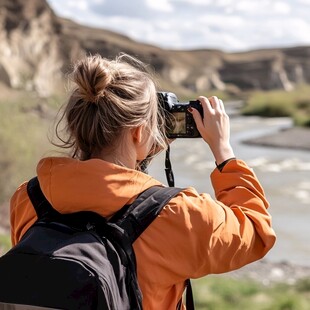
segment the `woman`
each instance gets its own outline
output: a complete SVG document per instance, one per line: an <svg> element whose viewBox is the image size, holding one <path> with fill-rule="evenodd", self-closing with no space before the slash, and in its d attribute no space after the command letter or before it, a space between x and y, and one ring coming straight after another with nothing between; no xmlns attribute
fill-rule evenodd
<svg viewBox="0 0 310 310"><path fill-rule="evenodd" d="M124 205L133 202L136 196L147 188L161 183L139 170L140 163L148 156L166 148L166 138L160 128L162 123L159 112L155 84L140 62L126 55L122 55L111 61L98 56L87 57L76 63L72 76L75 87L64 109L63 118L66 123L66 138L62 139L63 147L72 149L71 157L42 158L37 167L37 173L42 191L55 209L63 213L70 213L83 210L94 211L105 217L110 217ZM217 165L211 175L212 182L217 200L212 199L208 193L199 194L193 187L186 188L170 201L158 217L134 244L137 259L138 279L143 295L143 309L175 309L178 302L182 297L185 279L197 278L214 273L223 273L239 268L264 256L275 243L275 234L271 227L271 217L267 211L268 205L262 187L251 169L241 160L236 159L230 143L229 119L224 109L223 102L216 97L198 97L204 112L203 120L197 110L190 109L202 138L209 146L213 154ZM27 230L36 221L36 215L27 195L26 184L22 184L11 199L12 243L16 244Z"/></svg>

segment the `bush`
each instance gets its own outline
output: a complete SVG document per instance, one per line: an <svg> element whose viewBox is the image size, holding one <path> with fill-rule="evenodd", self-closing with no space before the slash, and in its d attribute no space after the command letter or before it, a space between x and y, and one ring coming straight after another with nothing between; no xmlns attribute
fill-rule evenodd
<svg viewBox="0 0 310 310"><path fill-rule="evenodd" d="M270 117L275 117L282 116L280 117L291 116L293 108L291 104L289 99L282 93L275 92L269 93L255 92L257 93L252 94L242 112L245 115L254 115Z"/></svg>
<svg viewBox="0 0 310 310"><path fill-rule="evenodd" d="M296 283L296 290L300 292L305 292L310 293L310 280L309 278L305 278L300 280Z"/></svg>
<svg viewBox="0 0 310 310"><path fill-rule="evenodd" d="M254 92L250 94L243 110L242 109L242 114L247 115L256 115L270 117L292 117L295 125L300 126L305 126L310 127L310 86L304 86L298 86L295 90L288 92L280 90L277 90L265 92L260 91Z"/></svg>

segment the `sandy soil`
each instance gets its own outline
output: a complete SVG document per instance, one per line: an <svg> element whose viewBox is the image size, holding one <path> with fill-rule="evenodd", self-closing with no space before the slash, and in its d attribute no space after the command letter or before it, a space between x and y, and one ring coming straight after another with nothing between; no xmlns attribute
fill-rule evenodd
<svg viewBox="0 0 310 310"><path fill-rule="evenodd" d="M278 147L283 148L281 147L296 149L301 149L310 151L310 128L293 127L293 128L286 129L273 134L256 138L249 140L244 141L244 143L261 145L265 146Z"/></svg>

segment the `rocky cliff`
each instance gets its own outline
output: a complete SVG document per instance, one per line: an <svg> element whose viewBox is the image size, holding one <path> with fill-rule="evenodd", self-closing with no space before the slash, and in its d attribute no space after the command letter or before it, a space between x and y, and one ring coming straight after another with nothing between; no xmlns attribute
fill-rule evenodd
<svg viewBox="0 0 310 310"><path fill-rule="evenodd" d="M68 70L71 62L86 53L99 53L106 57L112 57L122 51L136 56L153 66L159 76L162 87L166 89L180 90L184 93L195 91L206 91L212 89L229 90L233 91L253 89L267 89L280 88L289 90L299 83L310 83L310 47L301 47L258 50L241 53L227 53L215 50L171 51L133 41L127 37L105 30L86 27L56 16L45 0L34 0L30 1L18 0L0 0L0 81L10 87L14 88L35 90L42 96L47 96L56 91L63 82L64 75Z"/></svg>
<svg viewBox="0 0 310 310"><path fill-rule="evenodd" d="M55 15L45 1L37 0L31 1L15 0L17 1L1 0L0 3L0 77L2 82L13 88L34 89L43 95L47 95L56 87L55 82L62 78L60 70L63 65L63 57L60 46L61 36L61 25Z"/></svg>

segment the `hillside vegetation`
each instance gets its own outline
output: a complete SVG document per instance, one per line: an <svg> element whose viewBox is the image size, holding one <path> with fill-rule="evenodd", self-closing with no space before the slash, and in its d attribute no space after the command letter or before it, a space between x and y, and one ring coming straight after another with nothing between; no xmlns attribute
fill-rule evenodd
<svg viewBox="0 0 310 310"><path fill-rule="evenodd" d="M1 117L0 136L0 145L1 149L0 156L0 168L1 172L0 179L0 209L2 203L8 200L12 193L19 184L28 179L36 173L36 162L45 154L56 149L49 143L49 136L52 137L53 120L56 115L60 100L53 97L46 99L39 98L36 93L30 92L10 91L2 89L2 93L6 94L4 98L0 96L0 113Z"/></svg>

